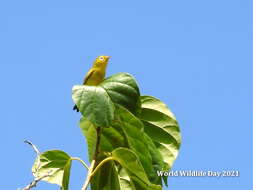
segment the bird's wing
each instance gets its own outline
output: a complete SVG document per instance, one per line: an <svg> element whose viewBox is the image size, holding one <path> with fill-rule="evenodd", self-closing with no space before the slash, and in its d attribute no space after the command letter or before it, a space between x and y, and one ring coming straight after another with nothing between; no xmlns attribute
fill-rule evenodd
<svg viewBox="0 0 253 190"><path fill-rule="evenodd" d="M93 74L95 70L93 69L91 69L86 75L84 79L83 84L86 84L87 82Z"/></svg>

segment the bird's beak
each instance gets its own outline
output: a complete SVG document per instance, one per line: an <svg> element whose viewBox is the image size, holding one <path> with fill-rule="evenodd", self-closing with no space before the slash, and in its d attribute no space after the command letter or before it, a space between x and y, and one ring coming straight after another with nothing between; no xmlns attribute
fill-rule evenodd
<svg viewBox="0 0 253 190"><path fill-rule="evenodd" d="M112 57L110 56L105 56L107 61L108 60Z"/></svg>

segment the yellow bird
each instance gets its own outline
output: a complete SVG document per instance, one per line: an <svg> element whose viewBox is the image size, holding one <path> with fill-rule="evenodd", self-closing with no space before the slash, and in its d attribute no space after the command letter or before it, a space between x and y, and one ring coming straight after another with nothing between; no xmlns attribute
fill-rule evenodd
<svg viewBox="0 0 253 190"><path fill-rule="evenodd" d="M100 84L103 80L105 76L106 70L107 65L110 58L110 56L106 56L102 55L103 56L98 56L95 60L92 67L88 72L85 77L83 83L83 85L96 86ZM79 111L77 106L75 105L73 108L73 110Z"/></svg>

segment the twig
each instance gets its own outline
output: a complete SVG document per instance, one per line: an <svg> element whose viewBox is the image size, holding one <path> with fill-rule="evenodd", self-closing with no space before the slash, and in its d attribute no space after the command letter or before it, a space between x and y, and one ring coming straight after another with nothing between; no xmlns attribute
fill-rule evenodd
<svg viewBox="0 0 253 190"><path fill-rule="evenodd" d="M95 152L94 157L93 159L96 160L99 153L99 148L100 144L101 134L102 130L101 132L102 128L101 127L97 127L96 129L97 135L97 139Z"/></svg>
<svg viewBox="0 0 253 190"><path fill-rule="evenodd" d="M39 182L45 178L48 177L50 177L50 173L52 172L51 170L46 174L44 175L39 177L35 177L32 182L22 189L23 190L30 190L32 188L36 187L38 183ZM24 143L26 143L30 145L33 149L35 152L37 156L38 159L40 155L40 152L36 146L31 142L27 140L25 140ZM39 168L39 159L38 160L38 164L37 164ZM36 171L38 168L35 168ZM34 175L34 172L33 173Z"/></svg>
<svg viewBox="0 0 253 190"><path fill-rule="evenodd" d="M95 152L93 158L93 159L89 168L88 173L86 179L82 188L82 190L86 190L87 189L89 184L92 177L93 170L94 170L97 159L97 157L99 153L99 149L101 134L101 129L102 131L101 127L97 127L96 130L97 134L97 138Z"/></svg>
<svg viewBox="0 0 253 190"><path fill-rule="evenodd" d="M35 169L35 171L32 171L32 172L34 176L40 166L40 161L39 157L40 155L40 151L38 149L31 141L25 140L24 143L26 143L32 147L35 152L37 156L37 165L36 163L37 167L33 169Z"/></svg>
<svg viewBox="0 0 253 190"><path fill-rule="evenodd" d="M25 140L24 143L26 143L30 145L33 149L37 155L38 157L40 154L40 152L36 146L31 142L27 140Z"/></svg>
<svg viewBox="0 0 253 190"><path fill-rule="evenodd" d="M91 176L93 169L94 169L96 160L92 160L90 167L88 171L87 177L84 184L82 188L82 190L86 190L87 189L90 182L92 176Z"/></svg>
<svg viewBox="0 0 253 190"><path fill-rule="evenodd" d="M36 187L38 182L45 178L50 176L50 174L47 174L45 175L33 180L31 183L21 190L29 190L34 187Z"/></svg>

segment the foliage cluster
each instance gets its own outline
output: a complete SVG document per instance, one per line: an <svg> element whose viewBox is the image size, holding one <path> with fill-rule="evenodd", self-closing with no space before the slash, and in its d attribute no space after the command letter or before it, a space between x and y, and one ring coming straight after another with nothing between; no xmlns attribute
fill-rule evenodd
<svg viewBox="0 0 253 190"><path fill-rule="evenodd" d="M35 162L32 170L35 177L49 175L42 180L52 183L60 185L63 190L68 190L69 179L72 160L79 160L88 168L88 176L82 189L85 190L90 182L92 190L161 190L163 182L167 186L167 177L162 177L157 175L157 171L169 171L173 163L177 156L181 141L179 127L175 117L165 104L155 97L147 96L141 96L137 83L133 76L127 73L119 73L107 78L98 86L77 85L73 87L72 94L72 98L82 114L80 121L80 128L87 141L89 158L91 163L89 168L82 160L70 156L66 153L60 150L50 150L39 154Z"/></svg>

